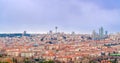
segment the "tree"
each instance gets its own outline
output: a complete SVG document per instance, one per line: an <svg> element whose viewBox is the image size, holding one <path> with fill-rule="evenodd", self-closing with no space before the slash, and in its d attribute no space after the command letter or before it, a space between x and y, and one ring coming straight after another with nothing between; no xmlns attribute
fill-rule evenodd
<svg viewBox="0 0 120 63"><path fill-rule="evenodd" d="M96 62L92 60L93 61L88 62L91 63L96 63Z"/></svg>
<svg viewBox="0 0 120 63"><path fill-rule="evenodd" d="M48 63L54 63L54 61L53 60L49 60Z"/></svg>
<svg viewBox="0 0 120 63"><path fill-rule="evenodd" d="M56 63L52 60L46 61L47 60L43 60L38 63Z"/></svg>
<svg viewBox="0 0 120 63"><path fill-rule="evenodd" d="M2 53L1 55L0 53L0 57L3 57Z"/></svg>
<svg viewBox="0 0 120 63"><path fill-rule="evenodd" d="M24 58L24 63L31 63L31 62L27 57L25 60Z"/></svg>

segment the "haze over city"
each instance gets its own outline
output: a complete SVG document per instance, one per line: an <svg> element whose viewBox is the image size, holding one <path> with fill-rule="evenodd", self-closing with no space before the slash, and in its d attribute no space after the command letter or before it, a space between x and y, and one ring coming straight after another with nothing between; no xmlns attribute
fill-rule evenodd
<svg viewBox="0 0 120 63"><path fill-rule="evenodd" d="M15 33L22 32L25 30L29 32L47 32L50 30L54 30L54 27L57 26L58 26L58 30L62 32L70 32L74 31L78 33L91 33L94 29L96 30L102 26L103 27L108 30L108 31L112 33L114 32L118 32L120 31L119 27L120 19L120 0L114 0L116 1L110 0L0 0L0 32L2 33L17 32Z"/></svg>
<svg viewBox="0 0 120 63"><path fill-rule="evenodd" d="M120 0L0 0L0 63L120 63L120 11Z"/></svg>

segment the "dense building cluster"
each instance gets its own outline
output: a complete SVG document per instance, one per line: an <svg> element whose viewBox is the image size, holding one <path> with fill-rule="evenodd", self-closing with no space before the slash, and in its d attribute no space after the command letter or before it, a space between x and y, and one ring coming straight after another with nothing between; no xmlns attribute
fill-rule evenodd
<svg viewBox="0 0 120 63"><path fill-rule="evenodd" d="M99 33L97 33L94 29L92 33L93 40L99 40L108 38L108 31L104 31L104 28L102 26L99 30Z"/></svg>
<svg viewBox="0 0 120 63"><path fill-rule="evenodd" d="M109 56L112 54L119 54L120 52L120 41L119 43L120 38L120 34L112 34L108 35L108 37L104 39L98 40L93 40L93 38L94 38L92 34L78 34L74 33L74 32L70 34L60 33L53 33L51 30L49 33L45 34L27 34L25 31L21 36L21 38L19 35L11 36L13 37L7 36L0 37L0 55L6 55L8 57L12 58L12 59L17 57L18 58L28 58L32 59L30 60L34 62L37 61L33 59L45 59L47 61L51 60L56 61L68 63L81 63L79 62L86 63L90 63L90 61L94 61L93 60L98 63L110 62L111 59L115 60L116 58L116 56ZM117 61L119 61L120 58L117 57ZM1 61L1 57L0 59Z"/></svg>

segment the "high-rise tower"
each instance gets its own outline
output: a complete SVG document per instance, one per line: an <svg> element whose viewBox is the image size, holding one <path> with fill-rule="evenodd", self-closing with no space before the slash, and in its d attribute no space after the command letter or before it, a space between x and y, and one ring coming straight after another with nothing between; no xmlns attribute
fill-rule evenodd
<svg viewBox="0 0 120 63"><path fill-rule="evenodd" d="M108 31L105 31L105 35L108 35Z"/></svg>
<svg viewBox="0 0 120 63"><path fill-rule="evenodd" d="M93 40L96 40L97 36L97 34L95 30L93 30L92 34Z"/></svg>
<svg viewBox="0 0 120 63"><path fill-rule="evenodd" d="M99 30L99 35L100 39L102 39L104 35L104 30L102 26Z"/></svg>
<svg viewBox="0 0 120 63"><path fill-rule="evenodd" d="M27 33L27 31L24 31L23 33L24 37Z"/></svg>

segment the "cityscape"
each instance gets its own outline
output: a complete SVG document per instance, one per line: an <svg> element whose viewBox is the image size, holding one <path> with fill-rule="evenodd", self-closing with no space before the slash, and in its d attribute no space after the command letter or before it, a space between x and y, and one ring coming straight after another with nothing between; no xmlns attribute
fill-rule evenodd
<svg viewBox="0 0 120 63"><path fill-rule="evenodd" d="M120 63L120 0L0 0L0 63Z"/></svg>
<svg viewBox="0 0 120 63"><path fill-rule="evenodd" d="M99 30L98 34L94 29L92 33L90 34L76 34L75 32L67 33L57 31L58 29L57 25L55 28L55 32L54 32L50 30L48 33L44 34L30 34L25 31L22 33L1 34L0 35L0 59L1 63L38 63L119 63L120 61L120 33L113 34L109 34L108 31L104 31L104 29L105 28L101 27L97 30Z"/></svg>

